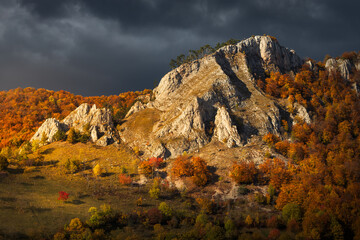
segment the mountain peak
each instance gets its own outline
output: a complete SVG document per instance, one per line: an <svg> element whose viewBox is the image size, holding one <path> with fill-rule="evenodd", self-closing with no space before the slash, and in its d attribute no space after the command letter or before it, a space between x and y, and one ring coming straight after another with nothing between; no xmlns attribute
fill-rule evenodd
<svg viewBox="0 0 360 240"><path fill-rule="evenodd" d="M229 147L245 145L255 137L264 135L270 132L279 134L282 117L281 112L287 112L273 100L268 98L256 86L254 79L264 77L267 72L295 73L301 66L302 61L294 51L281 46L276 39L268 36L255 36L235 44L222 47L215 52L195 61L183 64L166 74L161 80L158 87L154 89L154 100L142 106L133 106L132 113L122 126L120 137L131 146L140 148L147 156L151 157L157 154L163 157L176 156L185 151L194 151L212 142L222 142ZM136 128L140 123L142 128ZM144 125L144 118L148 119Z"/></svg>

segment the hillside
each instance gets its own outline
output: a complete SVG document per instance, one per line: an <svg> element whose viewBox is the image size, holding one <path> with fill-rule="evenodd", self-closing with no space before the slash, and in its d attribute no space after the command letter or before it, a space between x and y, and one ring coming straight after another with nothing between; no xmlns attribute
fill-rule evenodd
<svg viewBox="0 0 360 240"><path fill-rule="evenodd" d="M96 104L100 107L110 107L115 120L121 120L138 96L149 94L149 89L142 92L130 92L112 96L105 96L85 97L64 91L57 92L44 89L25 88L25 89L18 88L12 90L0 92L0 143L0 147L11 146L19 147L25 141L29 141L31 137L46 118L55 117L53 118L63 119L72 111L82 103Z"/></svg>
<svg viewBox="0 0 360 240"><path fill-rule="evenodd" d="M323 62L301 59L294 51L280 45L276 38L268 36L255 36L237 43L221 47L212 53L180 65L165 75L154 90L104 97L83 97L64 92L29 89L17 89L2 93L3 131L2 146L13 146L12 151L4 147L2 152L9 160L8 172L1 175L3 192L0 198L8 207L0 210L9 214L16 209L16 204L4 196L14 184L25 199L26 189L21 185L28 178L43 188L26 197L32 205L24 210L47 219L61 207L43 199L54 195L55 190L44 187L47 181L59 191L68 189L73 199L64 201L64 208L74 214L64 214L58 224L71 223L56 233L56 239L88 238L93 239L149 239L356 239L360 237L359 199L360 193L360 54L355 52L346 53L336 58L326 57ZM103 129L115 134L111 146L100 147L91 129ZM63 141L55 141L46 122L53 116L59 124L65 124ZM98 210L90 210L90 219L84 213L84 207L96 206ZM44 120L32 143L22 142L30 139ZM113 208L100 208L101 203L110 204ZM52 237L55 228L47 230ZM63 190L56 182L63 182ZM79 201L79 209L72 207ZM41 212L42 203L47 210ZM74 221L75 212L80 219ZM95 133L106 135L105 131ZM92 107L84 102L100 107Z"/></svg>

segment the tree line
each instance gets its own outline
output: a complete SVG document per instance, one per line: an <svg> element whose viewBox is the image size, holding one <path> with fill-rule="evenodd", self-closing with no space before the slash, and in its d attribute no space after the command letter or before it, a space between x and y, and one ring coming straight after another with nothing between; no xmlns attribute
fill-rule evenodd
<svg viewBox="0 0 360 240"><path fill-rule="evenodd" d="M209 54L211 54L223 47L228 45L232 45L237 43L241 40L231 38L231 39L221 43L219 41L213 48L211 45L207 44L203 46L202 45L199 49L195 50L190 49L188 52L188 55L182 54L178 55L175 59L171 59L169 64L171 69L174 69L185 63L188 63L201 58Z"/></svg>

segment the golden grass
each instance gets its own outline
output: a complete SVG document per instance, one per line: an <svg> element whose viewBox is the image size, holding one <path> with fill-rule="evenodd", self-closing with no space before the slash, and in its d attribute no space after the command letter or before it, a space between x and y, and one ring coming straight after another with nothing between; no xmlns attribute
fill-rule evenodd
<svg viewBox="0 0 360 240"><path fill-rule="evenodd" d="M10 176L0 179L0 233L5 233L12 238L19 238L18 232L29 236L42 232L43 237L48 238L75 217L85 220L89 217L88 211L89 207L99 207L104 204L108 204L117 211L129 212L136 208L136 201L140 196L149 207L158 205L158 201L148 197L148 186L140 188L120 185L118 181L118 175L121 171L122 166L126 167L130 173L136 172L137 158L130 150L123 146L117 146L98 147L92 144L71 144L64 142L56 142L43 147L39 151L44 157L44 166L32 167L26 167L32 171L21 172L10 168ZM90 167L74 174L65 174L62 170L62 164L68 159L78 159ZM106 174L100 177L93 176L91 168L98 163L105 170ZM58 200L60 190L70 194L69 199L65 202Z"/></svg>

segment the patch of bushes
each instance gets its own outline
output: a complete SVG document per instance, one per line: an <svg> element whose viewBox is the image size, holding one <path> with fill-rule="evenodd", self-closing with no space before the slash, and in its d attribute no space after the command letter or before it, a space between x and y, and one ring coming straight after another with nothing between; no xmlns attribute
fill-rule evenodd
<svg viewBox="0 0 360 240"><path fill-rule="evenodd" d="M8 167L9 163L8 159L4 156L0 155L0 170L3 171L1 170L6 170Z"/></svg>
<svg viewBox="0 0 360 240"><path fill-rule="evenodd" d="M70 173L72 174L77 172L81 169L83 164L79 161L81 160L69 159L67 159L63 166L65 169L66 173Z"/></svg>

